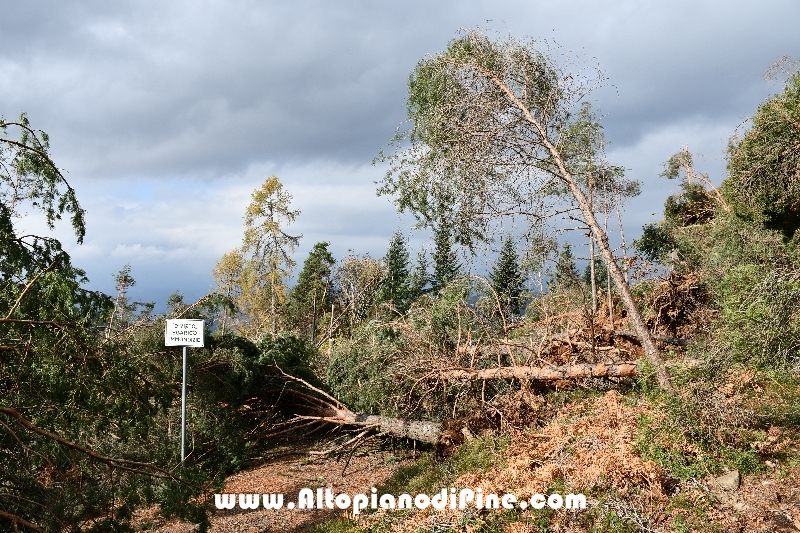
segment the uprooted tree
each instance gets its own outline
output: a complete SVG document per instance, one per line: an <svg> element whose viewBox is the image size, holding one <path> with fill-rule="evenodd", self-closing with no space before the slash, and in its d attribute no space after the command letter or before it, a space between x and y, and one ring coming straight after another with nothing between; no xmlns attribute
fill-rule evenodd
<svg viewBox="0 0 800 533"><path fill-rule="evenodd" d="M423 225L446 222L459 242L468 246L487 240L492 224L502 217L524 217L533 227L555 211L573 211L589 228L624 304L631 323L654 370L659 386L671 389L665 365L612 252L606 233L598 222L589 194L591 187L614 169L603 161L600 125L594 120L586 120L584 100L602 80L600 72L570 72L551 57L537 49L533 41L493 40L479 31L470 31L452 41L444 52L420 60L409 79L408 110L411 127L394 138L395 154L381 157L390 165L378 193L394 195L398 209L412 211Z"/></svg>

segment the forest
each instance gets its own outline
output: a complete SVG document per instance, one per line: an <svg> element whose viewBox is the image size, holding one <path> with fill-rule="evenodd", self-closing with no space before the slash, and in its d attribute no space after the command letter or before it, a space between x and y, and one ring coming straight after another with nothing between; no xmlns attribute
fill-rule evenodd
<svg viewBox="0 0 800 533"><path fill-rule="evenodd" d="M589 95L605 78L598 68L570 64L558 51L541 52L533 41L493 38L468 30L451 41L446 50L420 60L408 79L407 123L374 162L388 169L376 190L417 221L415 228L397 229L381 258L356 252L336 259L328 242L317 242L301 262L294 255L302 237L291 228L301 214L278 177L270 176L252 192L239 245L219 259L213 272L216 289L193 303L175 292L160 315L154 303L131 301L134 264L116 274L116 295L86 289L86 275L52 236L26 234L19 226L23 216L39 216L50 227L67 220L80 244L86 233L85 213L75 192L49 153L49 137L25 117L0 121L0 531L140 531L179 522L199 531L218 531L214 498L228 478L294 453L310 463L329 461L343 476L352 458L381 452L396 469L380 489L435 493L443 487L482 486L485 491L585 493L587 510L387 511L330 516L302 527L321 532L447 531L800 531L800 78L796 63L785 57L768 71L785 82L781 91L764 101L727 144L725 176L708 176L686 147L666 155L661 178L675 183L658 223L645 226L639 239L625 241L624 204L644 187L606 159L603 126ZM164 346L165 320L179 318L205 320L205 348L191 350L187 458L181 466L181 348ZM430 242L413 251L408 236L419 228L430 232Z"/></svg>

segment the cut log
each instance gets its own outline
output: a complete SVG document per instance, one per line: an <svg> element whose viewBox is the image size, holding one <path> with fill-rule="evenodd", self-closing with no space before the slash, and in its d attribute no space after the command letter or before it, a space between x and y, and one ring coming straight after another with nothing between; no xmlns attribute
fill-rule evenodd
<svg viewBox="0 0 800 533"><path fill-rule="evenodd" d="M402 438L406 438L432 444L437 444L442 434L442 425L436 422L420 420L412 420L359 413L355 413L337 399L320 389L299 378L286 374L283 370L276 366L280 372L290 380L300 383L310 390L318 394L320 398L315 398L297 391L287 390L287 393L302 397L311 404L311 409L319 414L313 415L297 415L293 420L283 424L292 425L293 421L312 421L343 426L374 427L377 431ZM271 434L274 436L287 433L288 429Z"/></svg>
<svg viewBox="0 0 800 533"><path fill-rule="evenodd" d="M445 369L432 376L443 379L452 380L468 380L509 379L513 378L528 380L548 381L597 377L633 377L637 375L637 365L633 363L622 363L616 364L597 363L593 364L577 364L552 367L535 367L529 366L501 367L485 369L471 369L467 368L453 369Z"/></svg>

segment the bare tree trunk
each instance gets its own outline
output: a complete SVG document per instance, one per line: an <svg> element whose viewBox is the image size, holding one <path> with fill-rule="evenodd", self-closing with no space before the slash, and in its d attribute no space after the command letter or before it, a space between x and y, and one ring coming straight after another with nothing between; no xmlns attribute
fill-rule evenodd
<svg viewBox="0 0 800 533"><path fill-rule="evenodd" d="M532 123L539 127L542 141L550 152L559 170L562 180L570 190L597 244L601 255L605 260L608 272L620 293L621 298L628 312L628 317L634 330L639 337L643 349L647 358L653 366L658 384L661 388L671 392L674 391L669 379L664 362L647 327L621 270L614 259L609 243L607 235L599 225L589 202L572 175L566 167L557 148L551 143L546 134L532 116L528 115Z"/></svg>
<svg viewBox="0 0 800 533"><path fill-rule="evenodd" d="M350 425L362 427L376 427L380 432L403 438L407 438L436 445L442 432L442 425L436 422L420 420L412 420L375 415L368 415L354 412L340 408L335 410L332 416L324 421L345 425Z"/></svg>
<svg viewBox="0 0 800 533"><path fill-rule="evenodd" d="M621 209L619 191L615 189L615 207L620 234L623 263L626 266L624 270L624 276L626 283L629 281L628 270L627 244L625 238L621 215Z"/></svg>
<svg viewBox="0 0 800 533"><path fill-rule="evenodd" d="M311 335L312 345L316 346L316 341L317 319L317 305L316 290L313 294L312 305L312 314Z"/></svg>
<svg viewBox="0 0 800 533"><path fill-rule="evenodd" d="M602 256L607 264L609 273L618 289L622 300L628 312L628 316L635 331L639 337L646 356L653 366L658 384L663 389L674 392L663 360L648 329L621 271L613 257L607 236L598 223L590 202L567 167L561 154L541 122L533 116L528 108L504 82L489 72L488 77L496 83L506 93L510 100L524 115L526 120L536 129L541 144L549 153L558 171L557 175L570 191L599 247Z"/></svg>
<svg viewBox="0 0 800 533"><path fill-rule="evenodd" d="M277 330L276 297L275 288L273 284L271 292L270 311L271 315L271 332L273 336L277 335Z"/></svg>
<svg viewBox="0 0 800 533"><path fill-rule="evenodd" d="M606 286L608 303L609 319L610 329L614 330L614 318L613 301L611 287L611 279L607 272L606 277ZM609 205L608 190L608 180L604 180L603 185L603 190L604 200L603 204L604 224L604 231L608 236ZM627 276L625 280L627 284Z"/></svg>
<svg viewBox="0 0 800 533"><path fill-rule="evenodd" d="M631 293L630 288L625 280L622 272L614 258L610 248L607 236L599 225L584 196L570 174L564 168L564 173L569 178L567 182L598 245L599 250L606 263L609 276L611 277L620 293L621 298L628 312L628 317L634 330L638 336L646 356L654 368L657 381L660 387L669 391L673 391L664 362L660 354Z"/></svg>
<svg viewBox="0 0 800 533"><path fill-rule="evenodd" d="M594 238L590 233L589 237L590 277L590 285L592 305L592 315L593 317L597 310L596 291L597 290L596 283L596 276L594 260L595 256L594 245Z"/></svg>
<svg viewBox="0 0 800 533"><path fill-rule="evenodd" d="M622 363L614 364L596 363L594 364L577 364L554 367L539 367L525 366L503 367L484 369L456 369L444 370L432 377L450 380L471 380L510 379L514 378L522 380L551 381L599 377L633 377L637 375L637 365L633 363Z"/></svg>

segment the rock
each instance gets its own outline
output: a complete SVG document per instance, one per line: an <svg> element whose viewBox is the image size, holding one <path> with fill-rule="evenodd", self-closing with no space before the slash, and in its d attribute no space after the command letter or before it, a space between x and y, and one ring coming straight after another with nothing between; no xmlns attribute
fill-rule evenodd
<svg viewBox="0 0 800 533"><path fill-rule="evenodd" d="M739 488L741 479L740 478L740 473L736 470L734 470L714 479L714 483L721 488L732 490L736 490Z"/></svg>

